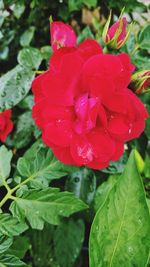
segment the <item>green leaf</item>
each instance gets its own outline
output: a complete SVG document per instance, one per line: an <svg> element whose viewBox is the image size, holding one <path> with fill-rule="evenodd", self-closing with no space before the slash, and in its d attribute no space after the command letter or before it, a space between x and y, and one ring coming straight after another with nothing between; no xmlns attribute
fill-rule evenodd
<svg viewBox="0 0 150 267"><path fill-rule="evenodd" d="M36 48L30 47L26 48L23 48L23 49L19 51L18 57L17 60L18 58L18 63L24 67L34 69L38 69L40 65L42 60L42 56L40 51Z"/></svg>
<svg viewBox="0 0 150 267"><path fill-rule="evenodd" d="M22 220L26 217L30 224L32 228L37 229L43 229L44 223L45 222L56 225L60 223L62 217L68 217L72 214L79 211L86 209L87 207L83 202L75 197L72 193L66 192L59 192L59 189L53 188L47 188L49 189L39 190L32 190L25 192L21 198L17 197L15 201L11 204L11 212L12 212L14 216L18 217L18 219Z"/></svg>
<svg viewBox="0 0 150 267"><path fill-rule="evenodd" d="M118 180L119 175L111 175L108 180L102 183L97 189L96 194L94 200L94 207L95 211L99 211L98 210L103 204L107 198L110 193L112 189L115 185Z"/></svg>
<svg viewBox="0 0 150 267"><path fill-rule="evenodd" d="M11 246L13 241L12 237L0 236L0 254L1 254L8 250L9 247Z"/></svg>
<svg viewBox="0 0 150 267"><path fill-rule="evenodd" d="M141 32L140 32L138 40L140 47L140 48L145 49L150 49L150 24L148 24L148 26L147 24Z"/></svg>
<svg viewBox="0 0 150 267"><path fill-rule="evenodd" d="M42 58L47 61L49 61L50 57L52 54L52 50L50 46L43 46L40 51L41 51Z"/></svg>
<svg viewBox="0 0 150 267"><path fill-rule="evenodd" d="M77 197L81 199L88 204L90 204L93 200L95 194L96 186L96 177L93 171L85 168L82 168L81 170L73 172L68 178L66 185L67 192L68 191L73 192Z"/></svg>
<svg viewBox="0 0 150 267"><path fill-rule="evenodd" d="M31 110L33 105L33 95L28 95L18 104L19 108L24 109Z"/></svg>
<svg viewBox="0 0 150 267"><path fill-rule="evenodd" d="M90 267L127 267L125 266L131 267L135 266L140 267L145 267L148 259L150 246L150 219L143 186L142 181L137 169L134 151L133 151L130 156L124 172L119 179L115 187L113 187L110 193L105 201L98 211L96 215L91 229L90 238Z"/></svg>
<svg viewBox="0 0 150 267"><path fill-rule="evenodd" d="M136 66L139 70L142 69L150 69L150 58L147 56L145 56L139 53L141 52L137 51L134 56L131 56L132 63L136 65Z"/></svg>
<svg viewBox="0 0 150 267"><path fill-rule="evenodd" d="M11 108L17 104L23 99L30 89L31 87L31 83L34 77L34 73L30 70L32 69L26 69L22 67L19 65L16 66L16 67L8 72L0 78L0 109L2 110Z"/></svg>
<svg viewBox="0 0 150 267"><path fill-rule="evenodd" d="M1 213L3 214L0 214L0 235L11 236L9 237L14 236L16 236L22 233L28 229L28 226L24 223L21 222L21 223L15 218L14 218L9 214L5 213Z"/></svg>
<svg viewBox="0 0 150 267"><path fill-rule="evenodd" d="M150 179L150 158L148 154L146 154L145 162L144 171L144 175L145 177Z"/></svg>
<svg viewBox="0 0 150 267"><path fill-rule="evenodd" d="M25 6L23 2L21 1L17 1L14 6L13 11L14 15L18 20L20 18L23 13L25 9Z"/></svg>
<svg viewBox="0 0 150 267"><path fill-rule="evenodd" d="M83 3L90 8L92 7L96 7L97 3L97 0L82 0Z"/></svg>
<svg viewBox="0 0 150 267"><path fill-rule="evenodd" d="M90 28L88 26L84 28L79 35L77 41L79 43L83 42L85 39L90 38L94 38L94 36Z"/></svg>
<svg viewBox="0 0 150 267"><path fill-rule="evenodd" d="M127 161L128 156L127 153L124 152L123 156L119 159L121 160L115 161L111 161L109 165L110 166L101 170L101 171L105 173L114 174L122 173L125 167L125 165Z"/></svg>
<svg viewBox="0 0 150 267"><path fill-rule="evenodd" d="M29 250L30 246L29 239L25 236L18 236L14 241L10 248L8 249L7 254L13 255L19 258L20 259L24 258L26 252Z"/></svg>
<svg viewBox="0 0 150 267"><path fill-rule="evenodd" d="M4 183L4 182L8 177L10 173L11 167L10 163L11 163L12 156L12 152L8 150L7 149L4 145L0 147L0 185L1 187Z"/></svg>
<svg viewBox="0 0 150 267"><path fill-rule="evenodd" d="M45 224L44 228L42 231L36 230L31 229L28 233L32 247L32 255L34 266L47 267L59 267L54 258L53 245L53 240L55 227L54 226L49 224Z"/></svg>
<svg viewBox="0 0 150 267"><path fill-rule="evenodd" d="M22 148L26 146L30 143L33 136L34 127L34 123L32 117L31 111L28 111L19 116L18 117L16 128L16 132L15 130L13 137L15 147L18 149Z"/></svg>
<svg viewBox="0 0 150 267"><path fill-rule="evenodd" d="M97 0L69 0L68 2L69 10L70 12L78 10L83 6L81 5L85 5L90 8L91 7L95 7L97 3Z"/></svg>
<svg viewBox="0 0 150 267"><path fill-rule="evenodd" d="M146 120L146 124L145 131L144 131L148 139L150 139L150 118L149 116ZM150 115L150 105L146 105L147 110Z"/></svg>
<svg viewBox="0 0 150 267"><path fill-rule="evenodd" d="M54 235L54 250L56 259L60 265L62 267L73 267L76 260L80 253L84 239L84 233L85 229L83 221L79 219L80 220L74 221L72 218L71 220L65 221L61 224L57 228Z"/></svg>
<svg viewBox="0 0 150 267"><path fill-rule="evenodd" d="M30 154L30 158L29 159L25 157L19 159L17 163L17 169L21 176L26 177L32 177L31 182L33 185L33 179L37 181L42 185L48 186L50 181L54 179L58 179L68 174L71 168L71 167L68 166L63 164L55 158L51 150L46 148L41 148L41 147L35 152L34 150L33 154Z"/></svg>
<svg viewBox="0 0 150 267"><path fill-rule="evenodd" d="M20 40L20 44L22 47L29 46L29 45L33 38L35 30L35 27L33 26L31 26L21 35Z"/></svg>
<svg viewBox="0 0 150 267"><path fill-rule="evenodd" d="M12 255L0 255L0 267L12 267L12 266L17 267L21 267L28 266L18 258Z"/></svg>

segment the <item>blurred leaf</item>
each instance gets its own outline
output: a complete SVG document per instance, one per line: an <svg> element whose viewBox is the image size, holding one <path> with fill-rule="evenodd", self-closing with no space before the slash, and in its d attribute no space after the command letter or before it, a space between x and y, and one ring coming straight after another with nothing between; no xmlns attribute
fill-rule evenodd
<svg viewBox="0 0 150 267"><path fill-rule="evenodd" d="M81 5L85 5L90 8L93 7L95 7L97 3L97 0L69 0L68 2L69 10L70 12L78 10L83 6Z"/></svg>
<svg viewBox="0 0 150 267"><path fill-rule="evenodd" d="M16 66L16 67L8 72L0 78L0 106L1 110L12 108L14 106L23 99L30 89L31 85L31 83L34 77L34 73L30 70L32 69L25 69L19 65Z"/></svg>
<svg viewBox="0 0 150 267"><path fill-rule="evenodd" d="M149 179L150 179L150 158L148 154L146 154L145 162L144 171L144 176Z"/></svg>
<svg viewBox="0 0 150 267"><path fill-rule="evenodd" d="M140 154L136 149L135 152L135 157L137 168L140 174L141 173L142 173L144 169L144 163L143 159Z"/></svg>
<svg viewBox="0 0 150 267"><path fill-rule="evenodd" d="M25 254L29 249L31 245L30 246L29 239L25 236L18 236L14 241L11 247L8 249L7 254L13 255L21 259L24 258Z"/></svg>
<svg viewBox="0 0 150 267"><path fill-rule="evenodd" d="M23 49L19 51L18 58L18 63L24 67L34 69L38 69L38 68L40 65L42 60L42 56L40 52L37 48L29 47L27 48L23 48Z"/></svg>
<svg viewBox="0 0 150 267"><path fill-rule="evenodd" d="M145 131L144 131L148 139L150 139L150 117L146 119L146 124ZM150 105L146 105L147 110L150 115Z"/></svg>
<svg viewBox="0 0 150 267"><path fill-rule="evenodd" d="M89 38L94 38L94 36L90 28L87 26L87 28L86 26L78 36L77 41L79 43L80 43L86 39Z"/></svg>
<svg viewBox="0 0 150 267"><path fill-rule="evenodd" d="M136 65L135 66L140 70L141 69L150 69L150 58L147 56L141 54L139 53L141 52L137 51L134 56L131 56L132 63Z"/></svg>
<svg viewBox="0 0 150 267"><path fill-rule="evenodd" d="M75 221L72 219L69 220L64 222L58 226L55 232L54 237L54 250L56 259L60 265L62 267L70 267L74 266L74 263L79 255L81 250L84 239L84 233L85 229L83 221L79 219L80 220Z"/></svg>
<svg viewBox="0 0 150 267"><path fill-rule="evenodd" d="M28 266L18 258L12 255L7 255L7 254L5 255L0 255L0 267L13 267L11 266L18 267L23 267Z"/></svg>
<svg viewBox="0 0 150 267"><path fill-rule="evenodd" d="M90 204L93 200L95 194L96 186L96 177L93 171L85 168L82 168L82 169L76 172L73 172L68 178L67 184L66 185L66 189L69 191L74 193L77 197L81 199L88 204Z"/></svg>
<svg viewBox="0 0 150 267"><path fill-rule="evenodd" d="M141 178L138 172L135 159L134 150L130 156L125 171L119 179L115 187L113 188L103 204L99 209L95 217L92 227L90 237L90 267L101 266L105 267L136 266L145 267L149 256L150 242L150 218L145 196L145 194Z"/></svg>
<svg viewBox="0 0 150 267"><path fill-rule="evenodd" d="M11 205L10 209L14 216L21 220L27 218L30 224L33 229L43 229L45 221L51 224L58 225L63 217L68 217L72 214L79 211L86 209L88 207L83 202L75 197L72 193L66 192L59 192L59 189L55 188L49 188L42 190L30 190L24 193L21 198L17 197Z"/></svg>
<svg viewBox="0 0 150 267"><path fill-rule="evenodd" d="M138 41L140 45L140 48L145 49L150 49L150 24L148 24L148 26L147 24L141 32L140 30Z"/></svg>
<svg viewBox="0 0 150 267"><path fill-rule="evenodd" d="M15 236L20 234L24 232L24 231L28 229L28 226L24 223L20 223L17 219L12 217L11 215L6 213L2 213L1 215L0 213L0 235L11 236L9 237L14 236Z"/></svg>
<svg viewBox="0 0 150 267"><path fill-rule="evenodd" d="M34 128L34 123L32 117L32 115L30 111L28 111L19 116L18 117L16 128L16 131L15 131L13 136L15 147L18 149L22 148L26 146L30 143L32 136Z"/></svg>
<svg viewBox="0 0 150 267"><path fill-rule="evenodd" d="M13 241L12 237L0 236L0 254L1 254L8 250L9 247L11 246Z"/></svg>
<svg viewBox="0 0 150 267"><path fill-rule="evenodd" d="M10 162L11 164L12 155L12 151L9 151L4 145L0 147L0 186L4 184L3 183L8 177L10 173L11 167Z"/></svg>
<svg viewBox="0 0 150 267"><path fill-rule="evenodd" d="M41 54L44 60L45 59L47 61L49 61L50 57L52 54L52 50L50 46L51 45L47 46L43 46L40 51L41 51Z"/></svg>
<svg viewBox="0 0 150 267"><path fill-rule="evenodd" d="M14 9L13 7L13 12L16 18L19 19L23 13L25 9L25 6L23 1L17 1L15 4Z"/></svg>
<svg viewBox="0 0 150 267"><path fill-rule="evenodd" d="M35 27L33 26L31 26L21 35L20 40L20 44L22 47L29 46L31 41L32 41L33 35L34 37Z"/></svg>

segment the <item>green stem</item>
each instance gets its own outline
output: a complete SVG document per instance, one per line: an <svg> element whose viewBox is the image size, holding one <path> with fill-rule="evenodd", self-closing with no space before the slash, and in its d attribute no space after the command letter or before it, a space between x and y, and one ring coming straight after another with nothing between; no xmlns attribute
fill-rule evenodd
<svg viewBox="0 0 150 267"><path fill-rule="evenodd" d="M17 198L12 195L12 194L23 185L25 184L34 178L36 175L34 175L36 174L32 175L25 180L24 181L13 188L11 190L10 188L4 180L4 183L3 184L7 190L8 191L4 198L1 200L0 204L0 208L6 203L8 199L12 199L14 200Z"/></svg>
<svg viewBox="0 0 150 267"><path fill-rule="evenodd" d="M0 208L6 203L9 198L10 200L11 195L10 191L8 192L7 193L0 203Z"/></svg>
<svg viewBox="0 0 150 267"><path fill-rule="evenodd" d="M46 71L42 70L44 71L36 70L33 72L36 74L41 74L45 72Z"/></svg>
<svg viewBox="0 0 150 267"><path fill-rule="evenodd" d="M25 184L34 178L37 174L38 173L34 174L30 176L22 182L13 188L11 190L11 194L12 194L18 189Z"/></svg>

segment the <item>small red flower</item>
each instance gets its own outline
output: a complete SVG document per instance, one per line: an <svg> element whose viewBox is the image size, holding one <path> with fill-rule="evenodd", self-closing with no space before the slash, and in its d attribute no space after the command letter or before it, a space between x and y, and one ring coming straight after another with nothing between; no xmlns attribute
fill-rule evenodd
<svg viewBox="0 0 150 267"><path fill-rule="evenodd" d="M42 139L53 151L56 157L65 164L71 164L79 166L84 165L92 168L99 169L107 167L110 160L118 160L121 156L123 152L125 142L138 137L144 129L145 125L144 119L148 116L147 112L143 104L131 90L127 89L131 79L131 74L134 69L127 54L113 55L106 55L102 54L102 49L98 43L92 39L88 39L76 47L64 47L56 50L50 60L50 66L48 70L33 81L32 87L34 96L33 117L37 125L42 131Z"/></svg>
<svg viewBox="0 0 150 267"><path fill-rule="evenodd" d="M54 52L61 47L72 47L76 46L76 36L74 30L67 24L62 23L64 22L52 22L51 25L50 29L51 37L51 42L52 48Z"/></svg>
<svg viewBox="0 0 150 267"><path fill-rule="evenodd" d="M7 110L5 111L0 113L0 141L4 142L9 133L12 131L13 125L12 121L11 120L11 116L12 112L11 110Z"/></svg>

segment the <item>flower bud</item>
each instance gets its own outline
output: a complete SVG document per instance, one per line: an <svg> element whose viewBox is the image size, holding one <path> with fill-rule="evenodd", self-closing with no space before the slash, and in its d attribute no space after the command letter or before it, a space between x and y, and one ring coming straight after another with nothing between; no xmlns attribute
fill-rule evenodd
<svg viewBox="0 0 150 267"><path fill-rule="evenodd" d="M139 71L133 74L131 78L131 88L138 94L144 91L146 91L147 88L150 84L150 68L149 70Z"/></svg>
<svg viewBox="0 0 150 267"><path fill-rule="evenodd" d="M123 46L126 42L131 32L131 28L132 24L127 30L127 23L126 18L121 15L118 21L116 22L109 28L110 23L111 19L111 12L104 28L102 38L104 43L111 48L116 49L118 49Z"/></svg>
<svg viewBox="0 0 150 267"><path fill-rule="evenodd" d="M62 22L56 21L58 22L52 22L50 23L50 27L51 43L52 49L54 52L61 47L75 47L76 45L76 35L74 31L71 26Z"/></svg>

